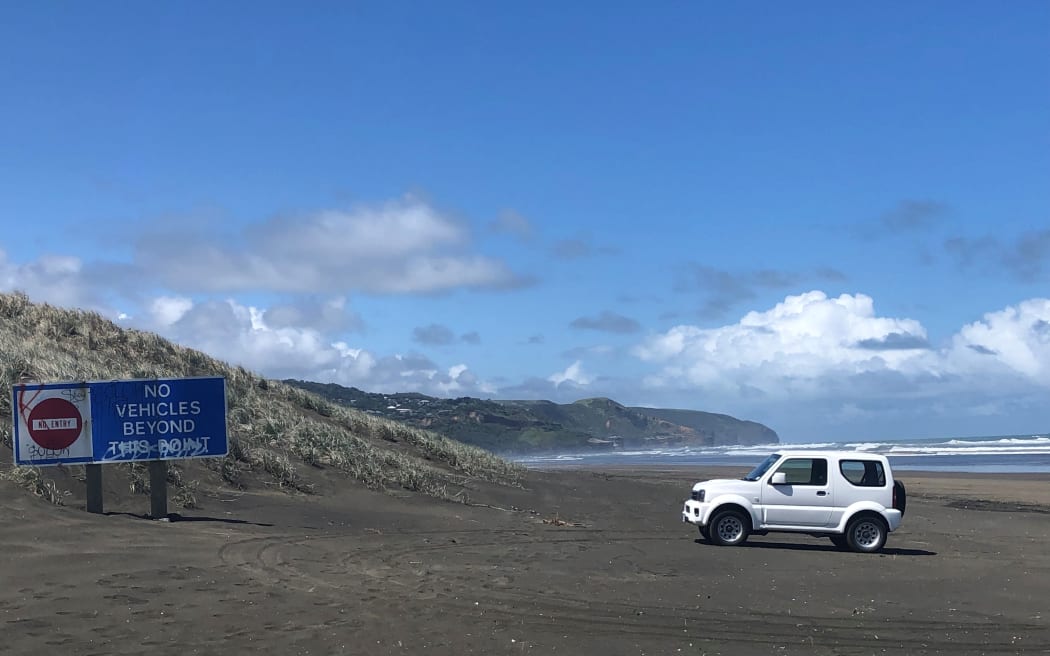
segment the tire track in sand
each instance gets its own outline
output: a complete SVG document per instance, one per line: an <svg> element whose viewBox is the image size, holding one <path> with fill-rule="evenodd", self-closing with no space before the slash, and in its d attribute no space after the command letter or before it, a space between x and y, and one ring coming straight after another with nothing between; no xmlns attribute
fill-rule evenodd
<svg viewBox="0 0 1050 656"><path fill-rule="evenodd" d="M294 534L254 537L224 545L218 552L221 560L269 584L341 596L367 579L375 586L371 590L418 599L437 596L443 608L506 623L573 633L630 635L635 637L773 645L808 644L869 651L874 646L921 651L969 651L993 654L1018 652L1011 640L1022 636L1027 647L1050 644L1047 628L1035 624L902 618L871 618L860 615L804 615L753 611L745 614L717 608L690 608L644 601L609 601L537 588L528 576L499 574L501 555L515 549L544 564L563 562L571 568L571 548L585 549L596 544L632 547L638 543L673 539L647 531L616 531L576 527L550 532L515 529L480 529L421 533L403 531L374 535L350 532L313 536ZM639 582L678 574L640 570L635 577ZM332 548L331 541L349 541L346 553ZM438 583L446 588L446 592L432 592ZM442 555L441 563L423 560Z"/></svg>

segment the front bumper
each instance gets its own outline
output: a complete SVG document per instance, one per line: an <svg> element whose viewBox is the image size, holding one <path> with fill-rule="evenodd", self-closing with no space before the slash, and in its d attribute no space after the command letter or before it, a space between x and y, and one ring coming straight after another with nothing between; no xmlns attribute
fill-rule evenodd
<svg viewBox="0 0 1050 656"><path fill-rule="evenodd" d="M697 501L691 499L685 501L682 510L682 521L700 526L706 526L710 515L711 507L708 503Z"/></svg>

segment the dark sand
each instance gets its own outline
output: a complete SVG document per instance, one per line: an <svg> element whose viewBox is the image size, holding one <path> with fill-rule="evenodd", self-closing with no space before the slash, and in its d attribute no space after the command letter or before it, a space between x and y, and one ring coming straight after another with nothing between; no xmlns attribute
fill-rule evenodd
<svg viewBox="0 0 1050 656"><path fill-rule="evenodd" d="M57 508L24 496L6 484L0 488L0 542L3 546L0 653L9 654L625 654L980 654L1050 653L1050 476L940 476L902 472L910 493L907 516L880 556L836 551L828 540L779 534L753 538L741 548L718 548L702 542L693 526L680 523L680 505L694 480L743 470L622 470L530 473L525 490L480 489L471 497L495 507L471 506L355 490L315 497L262 492L204 499L204 509L184 513L198 521L154 522L129 514L91 515L71 507ZM144 498L128 511L145 512L149 500Z"/></svg>

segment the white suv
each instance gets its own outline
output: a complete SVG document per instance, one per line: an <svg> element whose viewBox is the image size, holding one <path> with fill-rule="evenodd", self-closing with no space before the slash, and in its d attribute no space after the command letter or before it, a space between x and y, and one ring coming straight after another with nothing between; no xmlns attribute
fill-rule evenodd
<svg viewBox="0 0 1050 656"><path fill-rule="evenodd" d="M900 526L906 505L906 492L902 482L894 480L888 461L884 456L852 451L781 451L771 455L741 480L711 480L697 483L682 510L682 521L696 524L704 538L717 545L738 545L744 543L750 534L762 535L775 531L790 532L829 537L836 546L860 552L876 552L883 548L888 534Z"/></svg>

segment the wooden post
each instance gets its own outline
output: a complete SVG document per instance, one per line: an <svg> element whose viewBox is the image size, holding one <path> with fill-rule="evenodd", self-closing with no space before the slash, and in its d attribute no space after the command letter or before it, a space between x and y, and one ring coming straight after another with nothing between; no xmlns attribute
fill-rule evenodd
<svg viewBox="0 0 1050 656"><path fill-rule="evenodd" d="M86 508L89 513L103 514L102 464L89 464L85 465L86 473L86 483L87 487L86 494Z"/></svg>
<svg viewBox="0 0 1050 656"><path fill-rule="evenodd" d="M167 463L163 460L150 460L149 465L151 507L150 516L156 520L168 518L167 501Z"/></svg>

